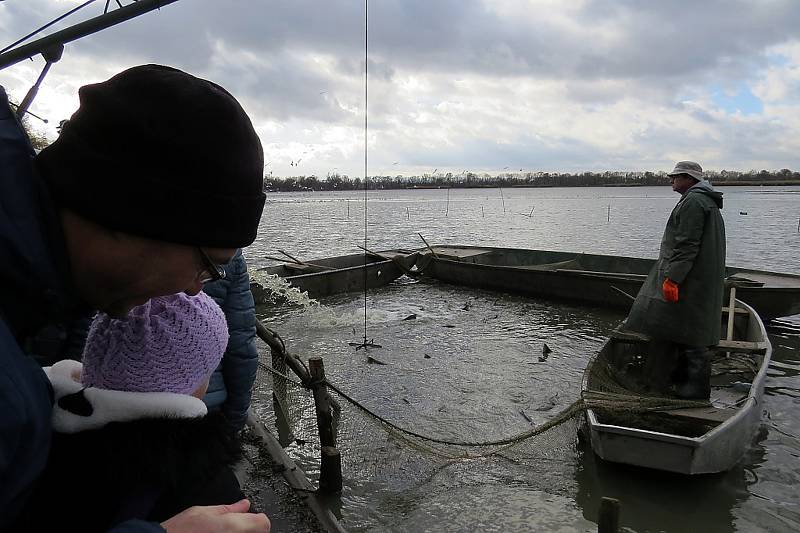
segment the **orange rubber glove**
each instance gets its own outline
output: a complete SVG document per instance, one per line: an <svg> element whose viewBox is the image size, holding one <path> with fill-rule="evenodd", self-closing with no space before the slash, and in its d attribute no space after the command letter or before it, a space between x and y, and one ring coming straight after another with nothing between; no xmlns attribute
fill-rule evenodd
<svg viewBox="0 0 800 533"><path fill-rule="evenodd" d="M674 303L678 302L679 298L679 286L673 281L666 277L662 286L662 290L664 298L668 302Z"/></svg>

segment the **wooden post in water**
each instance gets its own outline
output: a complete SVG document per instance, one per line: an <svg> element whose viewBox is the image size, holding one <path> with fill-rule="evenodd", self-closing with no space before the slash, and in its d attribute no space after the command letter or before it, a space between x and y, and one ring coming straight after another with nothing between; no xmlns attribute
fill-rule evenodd
<svg viewBox="0 0 800 533"><path fill-rule="evenodd" d="M485 218L484 206L482 204L481 208L482 212L482 217ZM799 229L800 227L800 222L799 224Z"/></svg>
<svg viewBox="0 0 800 533"><path fill-rule="evenodd" d="M504 202L504 198L503 194L502 187L499 188L500 192L501 198L504 215L506 212L505 204Z"/></svg>
<svg viewBox="0 0 800 533"><path fill-rule="evenodd" d="M446 211L445 216L447 216L449 212L450 191L450 188L448 188L447 191L447 198Z"/></svg>
<svg viewBox="0 0 800 533"><path fill-rule="evenodd" d="M406 207L407 213L407 220L410 220L410 212L408 207Z"/></svg>
<svg viewBox="0 0 800 533"><path fill-rule="evenodd" d="M341 455L336 447L331 402L325 381L324 363L322 357L311 357L309 361L309 371L312 379L313 391L321 449L321 457L319 487L319 491L330 493L340 492L342 488Z"/></svg>
<svg viewBox="0 0 800 533"><path fill-rule="evenodd" d="M610 205L608 206L607 215L607 222L610 222Z"/></svg>
<svg viewBox="0 0 800 533"><path fill-rule="evenodd" d="M598 517L598 533L618 533L619 529L619 513L620 505L618 500L613 498L604 497L601 499Z"/></svg>
<svg viewBox="0 0 800 533"><path fill-rule="evenodd" d="M350 210L349 199L347 199L347 217L350 218Z"/></svg>

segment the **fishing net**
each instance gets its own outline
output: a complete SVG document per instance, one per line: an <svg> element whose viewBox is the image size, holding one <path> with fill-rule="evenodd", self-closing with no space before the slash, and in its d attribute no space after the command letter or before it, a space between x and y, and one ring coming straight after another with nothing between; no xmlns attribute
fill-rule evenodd
<svg viewBox="0 0 800 533"><path fill-rule="evenodd" d="M527 466L538 475L548 475L540 465L549 461L574 461L578 437L586 409L593 409L601 417L610 417L630 425L643 424L650 414L661 410L700 407L707 407L708 403L645 395L620 382L619 375L607 361L600 361L590 366L589 376L590 390L555 414L529 427L487 439L471 438L470 434L462 435L421 433L385 418L367 407L333 382L327 381L326 385L333 402L333 415L337 447L341 453L343 477L350 482L391 491L404 491L419 485L453 463L487 460L507 461ZM291 376L285 365L283 355L274 353L261 357L255 405L260 418L266 421L288 453L302 464L311 479L318 480L320 448L313 394L299 379Z"/></svg>
<svg viewBox="0 0 800 533"><path fill-rule="evenodd" d="M579 430L583 423L586 410L591 409L601 422L666 431L695 436L708 430L711 426L672 420L661 412L688 408L709 407L709 403L681 400L640 386L653 346L649 343L630 339L609 344L592 359L584 376L584 390L571 401L561 399L529 416L520 410L527 424L516 416L513 423L499 423L481 412L459 411L461 419L455 424L447 412L427 414L424 422L412 415L402 420L390 419L372 398L359 396L329 377L325 384L331 399L336 445L341 455L343 476L349 483L378 484L382 490L406 490L455 465L480 461L494 461L525 466L510 470L546 476L555 470L538 466L555 461L563 463L576 460ZM318 479L320 448L316 409L307 368L302 368L300 359L287 355L286 347L273 331L263 338L272 349L261 351L254 407L290 455L302 466L311 479ZM718 388L731 387L733 393L725 395L730 401L725 407L736 407L737 398L746 397L746 389L733 391L736 385L752 381L761 361L750 354L717 354L714 358L712 383ZM336 323L339 318L275 276L256 275L255 279L275 294L315 313L315 320ZM410 407L403 412L413 413L414 405L403 398ZM287 361L294 365L295 372L290 371ZM330 316L318 316L324 309ZM498 426L505 429L499 435Z"/></svg>

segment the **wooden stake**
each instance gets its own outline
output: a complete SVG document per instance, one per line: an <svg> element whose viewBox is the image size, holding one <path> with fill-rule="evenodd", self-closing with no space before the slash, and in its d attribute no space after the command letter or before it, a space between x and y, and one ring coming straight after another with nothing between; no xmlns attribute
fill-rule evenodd
<svg viewBox="0 0 800 533"><path fill-rule="evenodd" d="M422 233L418 233L418 234L425 244L433 256L434 258L438 259L438 257L434 250L433 249L426 240L421 234Z"/></svg>
<svg viewBox="0 0 800 533"><path fill-rule="evenodd" d="M450 190L450 188L448 188L447 191L447 198L446 211L445 216L447 216L449 212Z"/></svg>
<svg viewBox="0 0 800 533"><path fill-rule="evenodd" d="M336 448L331 402L325 381L324 363L322 357L311 357L309 361L309 372L311 376L321 450L321 458L319 487L321 492L340 492L342 488L341 461L340 453Z"/></svg>
<svg viewBox="0 0 800 533"><path fill-rule="evenodd" d="M619 513L620 505L618 500L612 498L604 497L601 499L598 520L598 533L618 533L619 529Z"/></svg>
<svg viewBox="0 0 800 533"><path fill-rule="evenodd" d="M607 222L610 222L610 205L608 206L607 217Z"/></svg>
<svg viewBox="0 0 800 533"><path fill-rule="evenodd" d="M410 212L408 207L406 207L407 213L407 220L410 219Z"/></svg>
<svg viewBox="0 0 800 533"><path fill-rule="evenodd" d="M506 212L506 210L504 202L504 198L503 194L502 187L499 188L500 192L503 209L504 215Z"/></svg>

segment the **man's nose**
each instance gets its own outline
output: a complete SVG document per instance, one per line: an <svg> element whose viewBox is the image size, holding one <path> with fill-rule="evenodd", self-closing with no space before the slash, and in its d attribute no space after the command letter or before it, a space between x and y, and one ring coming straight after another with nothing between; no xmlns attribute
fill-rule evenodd
<svg viewBox="0 0 800 533"><path fill-rule="evenodd" d="M197 278L190 287L184 290L184 293L190 296L194 296L201 292L203 285Z"/></svg>

